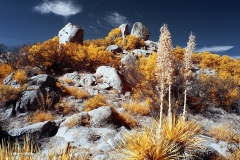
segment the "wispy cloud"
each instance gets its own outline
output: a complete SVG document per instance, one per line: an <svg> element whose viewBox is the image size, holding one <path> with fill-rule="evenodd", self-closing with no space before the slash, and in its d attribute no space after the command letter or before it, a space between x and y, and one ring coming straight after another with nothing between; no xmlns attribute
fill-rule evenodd
<svg viewBox="0 0 240 160"><path fill-rule="evenodd" d="M240 56L230 56L231 58L236 59L240 59Z"/></svg>
<svg viewBox="0 0 240 160"><path fill-rule="evenodd" d="M112 12L114 13L108 13L110 14L104 16L106 17L102 18L109 24L113 27L117 27L122 24L127 23L128 23L128 22L127 18L123 16L116 12Z"/></svg>
<svg viewBox="0 0 240 160"><path fill-rule="evenodd" d="M38 12L42 14L44 14L53 13L57 15L64 16L66 18L68 17L79 13L82 12L82 7L74 4L73 1L69 0L68 1L60 0L55 0L51 1L47 0L44 0L43 2L38 5L34 7L34 11Z"/></svg>
<svg viewBox="0 0 240 160"><path fill-rule="evenodd" d="M109 27L103 24L102 23L100 20L97 20L97 24L102 27L109 30L110 29L112 28L110 27Z"/></svg>
<svg viewBox="0 0 240 160"><path fill-rule="evenodd" d="M135 15L136 17L141 18L143 17L139 12L135 11Z"/></svg>
<svg viewBox="0 0 240 160"><path fill-rule="evenodd" d="M213 52L223 52L231 49L235 47L233 46L212 46L210 47L204 47L196 49L195 52L202 52L206 51Z"/></svg>
<svg viewBox="0 0 240 160"><path fill-rule="evenodd" d="M95 27L91 25L88 26L91 31L91 32L98 33L98 29Z"/></svg>

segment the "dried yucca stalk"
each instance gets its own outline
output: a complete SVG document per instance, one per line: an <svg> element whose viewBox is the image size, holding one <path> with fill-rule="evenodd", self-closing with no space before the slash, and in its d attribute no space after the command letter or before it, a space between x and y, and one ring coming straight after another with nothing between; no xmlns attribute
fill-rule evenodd
<svg viewBox="0 0 240 160"><path fill-rule="evenodd" d="M191 74L192 61L191 57L194 50L196 44L195 37L192 33L191 33L189 37L189 40L187 44L186 50L184 55L184 59L183 63L184 67L184 74L185 84L184 101L183 118L184 121L186 118L186 105L187 89L188 85Z"/></svg>
<svg viewBox="0 0 240 160"><path fill-rule="evenodd" d="M158 55L156 59L157 65L158 67L156 75L157 78L160 82L160 102L161 100L160 109L160 117L159 121L160 121L159 125L159 129L161 129L162 121L163 101L164 93L164 89L166 82L168 83L169 87L169 116L171 117L171 90L172 78L174 69L173 64L172 53L173 49L172 45L171 36L166 24L164 24L160 29L161 34L159 39L158 52L157 50ZM171 119L173 119L172 118L168 118Z"/></svg>

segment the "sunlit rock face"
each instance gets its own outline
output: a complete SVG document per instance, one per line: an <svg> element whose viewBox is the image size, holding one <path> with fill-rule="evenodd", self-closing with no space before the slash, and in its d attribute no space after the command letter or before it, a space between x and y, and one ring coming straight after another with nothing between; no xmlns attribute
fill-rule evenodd
<svg viewBox="0 0 240 160"><path fill-rule="evenodd" d="M68 23L65 27L60 30L58 35L59 39L59 43L61 44L65 44L67 42L71 42L81 44L83 44L84 33L83 29L79 26L75 25L71 23Z"/></svg>
<svg viewBox="0 0 240 160"><path fill-rule="evenodd" d="M138 22L134 23L134 24L131 31L131 35L138 36L144 39L144 40L148 40L150 36L150 32L149 31L146 27L147 26L144 26L141 22Z"/></svg>

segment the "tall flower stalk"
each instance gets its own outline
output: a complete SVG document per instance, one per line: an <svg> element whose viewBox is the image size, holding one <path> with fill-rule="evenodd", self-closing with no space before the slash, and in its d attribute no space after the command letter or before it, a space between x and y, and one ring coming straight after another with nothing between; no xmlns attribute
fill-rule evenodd
<svg viewBox="0 0 240 160"><path fill-rule="evenodd" d="M192 54L194 50L196 43L195 36L191 33L189 37L189 41L188 41L186 50L184 55L184 59L183 63L184 67L184 75L185 83L184 100L183 117L184 122L186 119L186 106L187 94L188 86L191 75L192 71L191 73L192 61Z"/></svg>
<svg viewBox="0 0 240 160"><path fill-rule="evenodd" d="M162 126L163 108L163 102L164 92L166 81L168 84L172 84L172 78L173 70L172 65L173 67L172 52L173 48L172 45L171 36L166 24L164 24L160 29L161 34L160 35L159 40L158 49L157 53L158 55L156 59L157 65L158 67L156 75L160 83L160 112L159 125L159 129L160 131ZM169 107L169 112L171 112L171 105L169 105L170 109ZM171 103L171 98L169 98L169 104ZM171 97L171 93L169 93L169 97ZM171 86L170 85L169 90L171 90ZM170 116L173 114L169 114Z"/></svg>

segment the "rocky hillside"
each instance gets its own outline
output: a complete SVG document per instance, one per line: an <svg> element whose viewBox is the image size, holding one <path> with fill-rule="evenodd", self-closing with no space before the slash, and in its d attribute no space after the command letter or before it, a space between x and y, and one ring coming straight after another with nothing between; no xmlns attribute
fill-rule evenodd
<svg viewBox="0 0 240 160"><path fill-rule="evenodd" d="M188 48L172 47L170 33L166 25L162 26L159 42L150 41L150 32L144 24L138 22L133 25L130 33L128 24L123 24L109 32L105 38L84 41L84 32L82 28L73 24L69 23L59 32L58 36L44 42L31 45L26 45L20 48L18 53L8 52L0 54L0 138L1 142L0 153L0 159L6 159L10 156L25 157L31 155L31 159L92 159L96 160L129 159L177 159L181 158L192 159L227 159L236 160L240 158L240 61L207 52L199 53L193 53L195 42L194 36L190 35ZM5 144L20 145L20 154L16 154L17 150L10 150ZM30 146L31 150L24 149L24 144ZM3 153L9 153L8 157Z"/></svg>

